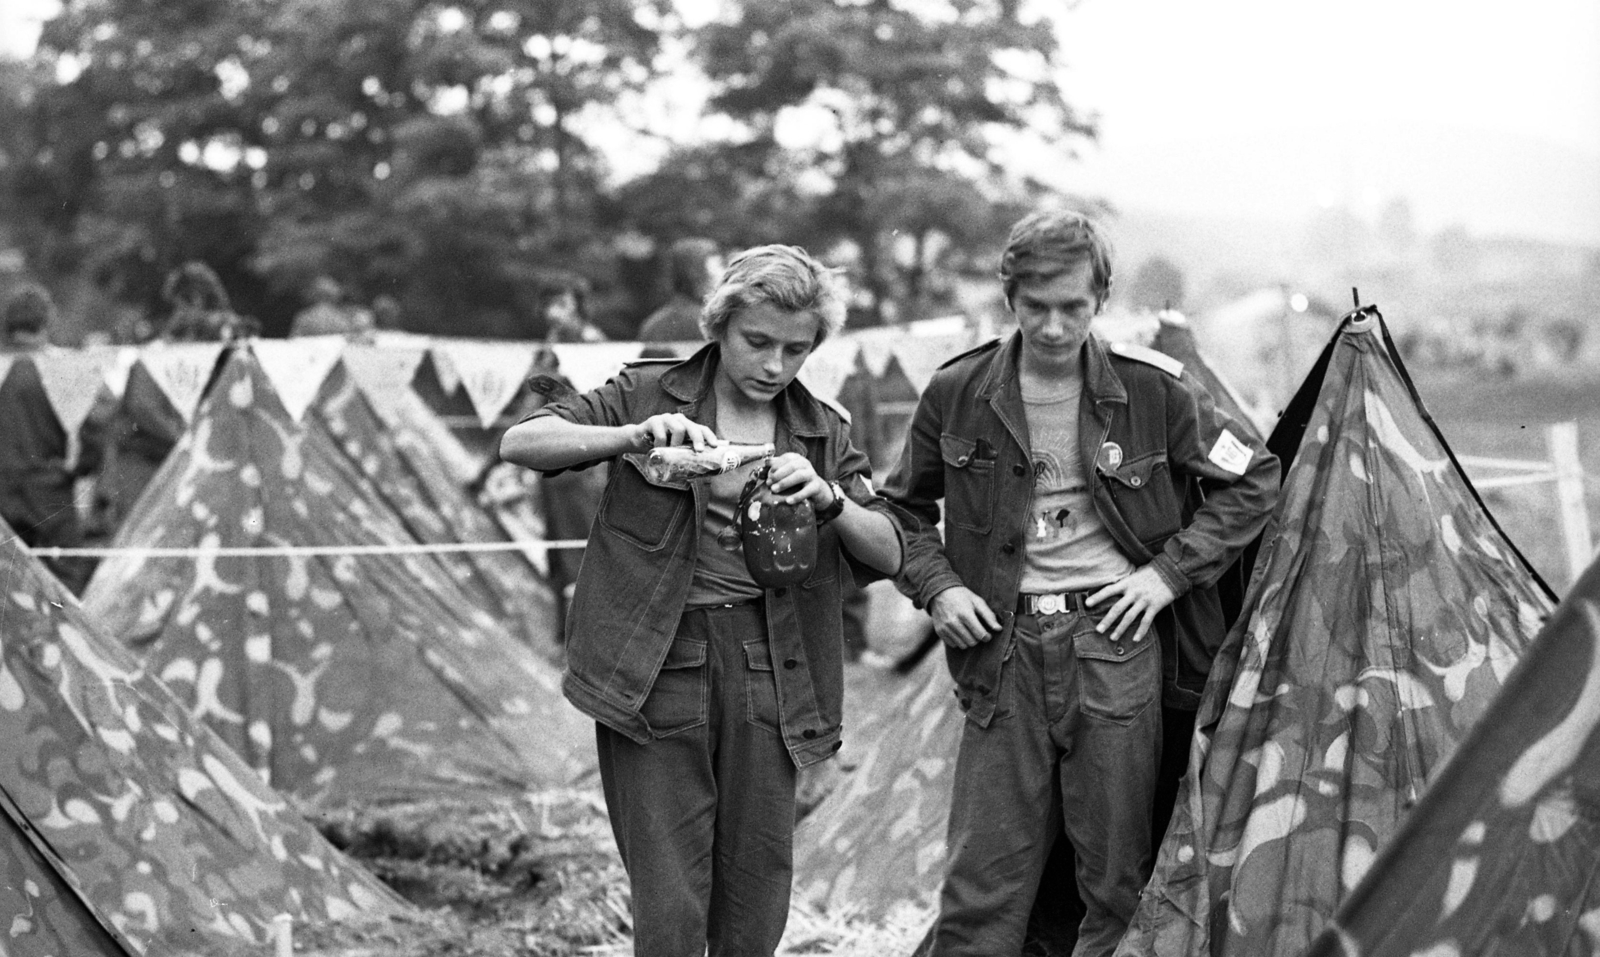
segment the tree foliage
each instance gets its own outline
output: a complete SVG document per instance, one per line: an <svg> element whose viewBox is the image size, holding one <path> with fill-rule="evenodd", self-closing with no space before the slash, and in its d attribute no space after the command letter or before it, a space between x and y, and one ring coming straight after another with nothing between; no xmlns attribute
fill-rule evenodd
<svg viewBox="0 0 1600 957"><path fill-rule="evenodd" d="M960 251L987 244L1039 186L1016 179L1008 165L1002 133L1024 130L1063 149L1074 138L1093 134L1092 125L1069 106L1057 82L1058 50L1050 22L1021 18L1016 2L972 0L914 3L891 0L782 0L741 5L734 15L707 28L699 45L703 67L717 87L711 104L750 128L750 158L769 164L772 152L800 155L813 199L808 232L818 239L851 244L874 304L903 301L913 315L921 310L929 270L945 267ZM795 126L809 126L810 143L795 143L804 133Z"/></svg>
<svg viewBox="0 0 1600 957"><path fill-rule="evenodd" d="M24 122L4 135L4 185L19 239L37 271L86 274L120 299L154 308L162 276L181 261L204 259L220 273L241 311L259 316L269 333L284 330L312 277L327 272L363 299L384 291L399 298L411 329L462 334L529 335L533 298L552 271L586 273L601 286L616 279L619 237L667 242L685 234L709 235L730 247L777 240L852 255L876 308L914 317L937 295L932 280L987 246L1038 186L1019 179L1007 162L1004 134L1024 131L1067 156L1071 142L1093 130L1067 103L1055 80L1059 60L1049 23L1020 19L1015 3L980 0L779 0L733 4L702 30L686 32L669 0L68 0L46 30L16 111ZM628 124L626 107L665 79L666 50L686 49L711 86L710 108L735 134L711 140L680 136L651 173L617 183L593 131Z"/></svg>

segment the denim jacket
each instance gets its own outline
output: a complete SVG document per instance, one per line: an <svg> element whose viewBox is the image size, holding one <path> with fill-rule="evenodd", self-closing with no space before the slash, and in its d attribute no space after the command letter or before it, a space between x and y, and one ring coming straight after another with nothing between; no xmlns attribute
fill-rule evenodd
<svg viewBox="0 0 1600 957"><path fill-rule="evenodd" d="M1163 698L1168 706L1194 710L1226 628L1214 583L1265 524L1277 499L1279 464L1251 428L1226 416L1203 387L1174 368L1177 364L1147 350L1113 350L1092 337L1084 347L1084 383L1079 411L1080 454L1097 514L1116 544L1136 566L1152 565L1180 597L1154 621L1163 655ZM937 370L919 402L902 455L882 493L903 512L907 553L898 586L922 608L950 586L965 585L989 604L1004 625L998 636L966 650L947 648L949 663L967 717L985 727L993 716L1026 559L1026 528L1034 487L1028 431L1018 378L1021 337L1019 332L956 357ZM944 499L944 541L936 529Z"/></svg>
<svg viewBox="0 0 1600 957"><path fill-rule="evenodd" d="M643 744L658 735L639 713L670 650L690 588L709 493L701 482L653 483L644 473L645 453L629 453L612 460L610 477L590 534L567 620L568 665L562 686L569 701L592 718ZM763 598L783 736L796 765L803 767L831 756L840 746L843 681L840 574L854 572L861 582L885 576L853 561L830 523L819 528L817 565L809 578L796 587L766 589ZM636 362L598 389L548 405L531 416L556 415L578 424L613 426L636 423L658 413L679 412L696 421L708 422L720 348L713 342L686 359ZM778 395L777 454L793 450L806 456L823 479L839 481L852 501L892 516L890 508L871 490L869 460L850 443L848 423L837 409L812 395L798 380Z"/></svg>

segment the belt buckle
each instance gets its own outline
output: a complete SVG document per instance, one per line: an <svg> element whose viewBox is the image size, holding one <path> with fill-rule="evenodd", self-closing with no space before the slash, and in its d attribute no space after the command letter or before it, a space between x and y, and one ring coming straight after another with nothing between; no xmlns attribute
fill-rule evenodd
<svg viewBox="0 0 1600 957"><path fill-rule="evenodd" d="M1048 615L1064 613L1066 609L1065 596L1057 593L1039 595L1036 600L1037 613Z"/></svg>

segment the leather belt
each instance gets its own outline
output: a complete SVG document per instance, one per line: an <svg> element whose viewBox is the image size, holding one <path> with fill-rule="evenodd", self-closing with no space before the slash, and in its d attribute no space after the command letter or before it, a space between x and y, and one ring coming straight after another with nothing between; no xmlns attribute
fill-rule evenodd
<svg viewBox="0 0 1600 957"><path fill-rule="evenodd" d="M1017 613L1032 615L1062 614L1071 611L1086 613L1085 599L1093 593L1088 591L1036 594L1019 594Z"/></svg>

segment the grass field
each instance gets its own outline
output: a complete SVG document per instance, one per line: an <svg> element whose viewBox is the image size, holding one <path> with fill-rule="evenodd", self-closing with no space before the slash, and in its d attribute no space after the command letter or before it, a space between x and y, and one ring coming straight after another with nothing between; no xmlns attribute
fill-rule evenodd
<svg viewBox="0 0 1600 957"><path fill-rule="evenodd" d="M1580 454L1586 475L1586 500L1592 535L1600 526L1600 369L1570 370L1505 380L1480 370L1410 370L1425 405L1457 455L1548 461L1545 425L1571 420L1578 424ZM1574 580L1568 566L1553 484L1483 490L1483 498L1508 535L1552 587L1561 594ZM1474 480L1505 472L1468 469Z"/></svg>

